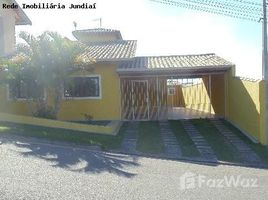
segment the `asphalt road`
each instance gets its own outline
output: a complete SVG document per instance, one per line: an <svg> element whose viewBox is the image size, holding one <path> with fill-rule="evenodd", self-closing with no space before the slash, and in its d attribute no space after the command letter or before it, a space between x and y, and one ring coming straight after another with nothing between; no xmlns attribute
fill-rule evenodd
<svg viewBox="0 0 268 200"><path fill-rule="evenodd" d="M0 199L43 199L62 199L66 200L71 199L124 199L169 199L259 199L268 199L268 170L231 166L213 166L166 160L139 157L95 151L82 147L76 147L64 144L50 144L42 140L31 139L9 136L4 138L0 135Z"/></svg>

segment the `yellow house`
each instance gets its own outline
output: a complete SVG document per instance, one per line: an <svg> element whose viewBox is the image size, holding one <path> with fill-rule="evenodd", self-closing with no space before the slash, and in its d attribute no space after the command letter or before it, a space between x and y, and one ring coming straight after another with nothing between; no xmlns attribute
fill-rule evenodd
<svg viewBox="0 0 268 200"><path fill-rule="evenodd" d="M59 120L84 120L89 116L96 120L146 120L177 119L181 111L195 113L196 117L208 117L213 116L225 118L230 121L252 138L266 144L264 116L264 98L262 94L264 87L262 81L243 80L234 76L235 66L230 62L214 54L155 56L135 57L137 41L133 40L124 40L120 32L121 31L101 28L95 29L77 30L72 33L78 41L87 44L87 50L80 56L94 58L97 62L91 66L92 71L76 71L70 77L72 84L65 84L62 92L63 98L58 116ZM15 94L17 100L11 100L8 87L2 86L0 90L0 111L31 116L23 93L23 88ZM51 95L47 94L47 99Z"/></svg>
<svg viewBox="0 0 268 200"><path fill-rule="evenodd" d="M97 120L152 120L169 118L169 110L171 109L167 102L168 94L168 90L167 83L170 79L174 80L181 79L194 79L198 76L201 81L198 85L203 88L200 100L196 101L189 98L184 99L188 101L185 107L202 111L210 112L221 116L225 116L226 107L226 100L224 94L226 88L210 87L213 85L224 86L225 82L224 74L233 66L233 64L213 54L177 56L139 57L135 57L136 45L137 41L129 40L123 40L121 33L117 30L103 29L97 29L79 30L72 32L76 39L88 45L86 51L82 56L95 58L97 62L93 66L93 70L91 73L78 71L71 76L77 84L75 89L66 87L64 91L64 98L58 118L64 120L83 120L85 115L91 116ZM187 90L191 90L191 88L185 89L184 95L188 94ZM212 103L216 104L212 109ZM209 100L213 98L213 102Z"/></svg>
<svg viewBox="0 0 268 200"><path fill-rule="evenodd" d="M91 116L97 120L144 120L167 119L175 107L183 107L188 109L197 110L211 114L215 114L222 117L226 116L227 112L227 100L225 84L227 77L227 72L235 65L214 54L187 55L183 55L147 57L135 57L137 41L133 40L123 40L121 33L117 30L98 28L99 29L77 30L72 33L80 42L87 44L87 48L81 56L86 58L90 57L95 59L96 63L91 66L91 72L85 71L77 71L70 76L75 85L65 85L61 107L58 118L62 120L83 120L87 116ZM3 88L2 103L0 108L6 112L31 115L28 110L25 95L23 91L23 87L16 91L15 98L11 98L10 86L9 88ZM181 97L179 97L177 91L171 96L168 83L171 81L181 83L174 86L181 87ZM184 105L178 105L174 100L172 106L169 99L175 99L175 95L177 100L183 99Z"/></svg>
<svg viewBox="0 0 268 200"><path fill-rule="evenodd" d="M31 25L31 21L30 20L20 7L18 5L18 8L12 9L6 9L0 8L0 56L5 56L10 54L14 52L15 42L15 26L18 25ZM13 0L4 0L3 3L19 5Z"/></svg>

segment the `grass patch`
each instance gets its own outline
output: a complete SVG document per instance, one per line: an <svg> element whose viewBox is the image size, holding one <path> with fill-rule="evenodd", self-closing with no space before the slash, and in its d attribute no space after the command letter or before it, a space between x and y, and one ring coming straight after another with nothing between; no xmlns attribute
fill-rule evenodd
<svg viewBox="0 0 268 200"><path fill-rule="evenodd" d="M125 127L125 125L122 126L119 132L116 136L113 136L90 133L86 133L77 131L62 129L37 126L30 125L20 124L5 122L0 122L0 134L4 133L32 137L45 138L51 140L65 141L77 144L100 145L102 149L107 150L105 149L110 149L119 148L123 139L123 135Z"/></svg>
<svg viewBox="0 0 268 200"><path fill-rule="evenodd" d="M148 153L163 153L164 151L164 145L161 136L160 132L160 128L158 122L154 122L150 121L152 122L140 122L139 125L138 129L139 133L138 132L137 150L141 152Z"/></svg>
<svg viewBox="0 0 268 200"><path fill-rule="evenodd" d="M225 139L223 135L219 133L215 126L207 119L193 119L195 120L191 120L192 124L196 127L214 151L218 159L222 161L233 162L242 162L242 160L237 156L235 148L231 145L225 142Z"/></svg>
<svg viewBox="0 0 268 200"><path fill-rule="evenodd" d="M183 127L183 126L180 121L170 120L172 121L169 121L171 127L177 139L179 144L180 144L183 156L188 157L199 157L200 155L189 135L188 135Z"/></svg>
<svg viewBox="0 0 268 200"><path fill-rule="evenodd" d="M225 120L221 120L223 124L227 127L243 141L256 153L257 153L264 162L268 163L268 147L263 145L259 143L258 144L254 143L238 129L235 127L230 123Z"/></svg>

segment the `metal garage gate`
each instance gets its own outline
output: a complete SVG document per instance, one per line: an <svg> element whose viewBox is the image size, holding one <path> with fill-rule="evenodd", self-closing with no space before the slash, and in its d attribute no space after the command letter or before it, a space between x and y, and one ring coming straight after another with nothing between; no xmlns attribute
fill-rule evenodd
<svg viewBox="0 0 268 200"><path fill-rule="evenodd" d="M192 115L193 113L199 117L212 115L213 111L211 104L211 83L210 76L203 76L205 77L193 78L160 77L146 77L142 78L138 77L128 77L120 79L121 99L121 118L124 120L151 120L183 118L188 115Z"/></svg>

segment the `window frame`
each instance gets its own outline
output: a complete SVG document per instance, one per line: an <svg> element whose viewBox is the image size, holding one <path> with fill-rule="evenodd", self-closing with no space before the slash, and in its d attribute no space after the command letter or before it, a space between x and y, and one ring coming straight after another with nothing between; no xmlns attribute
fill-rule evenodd
<svg viewBox="0 0 268 200"><path fill-rule="evenodd" d="M168 87L168 95L170 96L174 96L176 94L176 90L175 87ZM172 91L174 92L171 92Z"/></svg>
<svg viewBox="0 0 268 200"><path fill-rule="evenodd" d="M99 82L98 80L99 86L99 96L93 97L66 97L65 94L65 86L63 89L63 94L62 92L63 99L68 100L91 100L89 99L96 100L101 100L102 98L102 82L101 75L97 74L93 74L95 75L72 75L68 77L71 78L98 78Z"/></svg>

